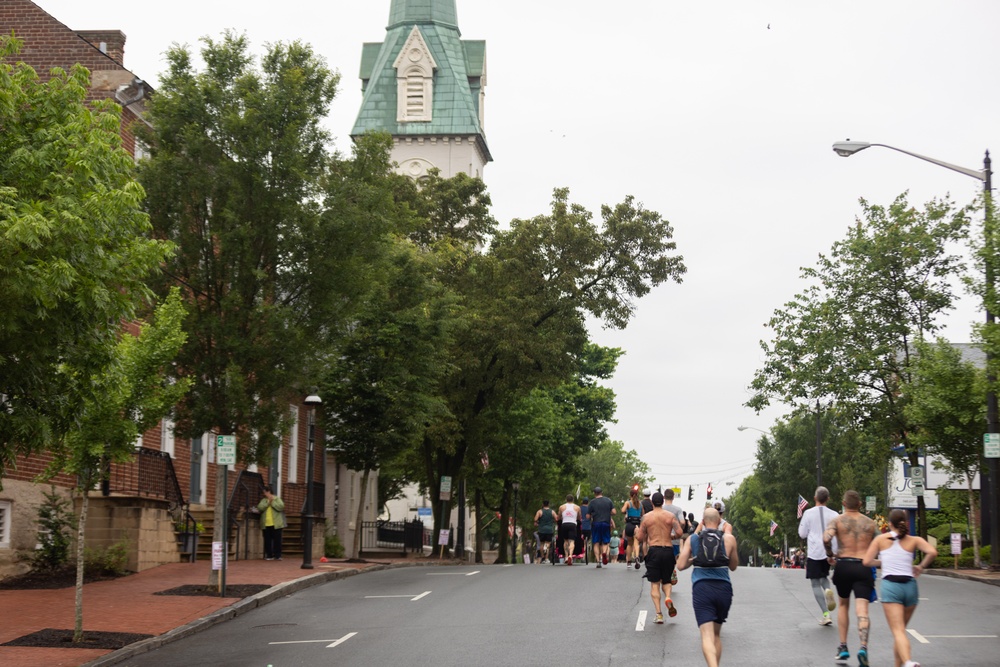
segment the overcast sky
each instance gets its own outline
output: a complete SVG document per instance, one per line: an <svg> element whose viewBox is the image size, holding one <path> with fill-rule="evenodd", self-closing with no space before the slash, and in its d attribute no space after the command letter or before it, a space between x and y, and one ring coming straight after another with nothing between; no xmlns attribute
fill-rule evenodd
<svg viewBox="0 0 1000 667"><path fill-rule="evenodd" d="M750 468L760 432L736 430L739 425L766 430L786 411L780 405L760 415L744 407L749 382L762 361L759 339L769 336L763 323L802 286L798 271L840 239L859 212L858 197L886 205L906 189L914 205L948 194L966 204L982 191L979 181L886 149L873 148L847 159L835 156L830 144L848 138L887 144L978 170L987 148L1000 152L1000 3L995 0L845 0L821 3L799 0L684 2L665 0L457 0L462 38L487 41L486 136L495 161L484 172L500 223L547 212L553 187L569 187L572 199L595 211L630 194L671 221L688 270L682 285L663 285L638 303L637 314L626 331L593 330L595 341L627 350L612 384L618 396L618 420L610 432L651 465L660 484L675 486L697 485L700 499L709 481L725 496ZM197 46L201 35L217 36L227 28L246 32L259 54L264 43L297 39L310 43L343 78L328 124L341 151L349 151L349 133L361 100L358 73L362 42L384 39L390 0L197 0L173 0L168 3L83 3L78 0L35 0L70 29L121 29L126 35L125 66L155 86L165 66L161 55L172 42ZM947 334L958 343L970 340L970 324L983 314L969 298L948 322Z"/></svg>

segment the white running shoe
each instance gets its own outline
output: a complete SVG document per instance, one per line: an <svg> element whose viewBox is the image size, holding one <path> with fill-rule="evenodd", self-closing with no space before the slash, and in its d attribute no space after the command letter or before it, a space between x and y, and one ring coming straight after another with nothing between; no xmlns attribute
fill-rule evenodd
<svg viewBox="0 0 1000 667"><path fill-rule="evenodd" d="M828 610L832 612L836 609L837 604L834 597L834 593L832 589L827 588L825 591L825 596Z"/></svg>

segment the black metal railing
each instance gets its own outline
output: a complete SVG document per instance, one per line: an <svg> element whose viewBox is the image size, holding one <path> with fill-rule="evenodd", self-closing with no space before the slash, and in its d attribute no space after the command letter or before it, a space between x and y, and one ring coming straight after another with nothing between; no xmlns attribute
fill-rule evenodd
<svg viewBox="0 0 1000 667"><path fill-rule="evenodd" d="M361 552L377 550L390 550L399 549L404 557L408 551L415 552L422 552L425 540L425 530L422 522L418 520L403 522L378 521L362 521Z"/></svg>
<svg viewBox="0 0 1000 667"><path fill-rule="evenodd" d="M108 489L112 493L162 499L168 502L170 510L187 508L169 453L143 447L137 450L135 458L131 461L111 464L109 472Z"/></svg>
<svg viewBox="0 0 1000 667"><path fill-rule="evenodd" d="M243 537L244 559L249 559L250 521L259 519L257 512L257 506L264 497L264 481L261 473L251 472L244 469L239 472L233 485L228 502L228 525L236 531L235 557L238 561L239 555L240 538Z"/></svg>

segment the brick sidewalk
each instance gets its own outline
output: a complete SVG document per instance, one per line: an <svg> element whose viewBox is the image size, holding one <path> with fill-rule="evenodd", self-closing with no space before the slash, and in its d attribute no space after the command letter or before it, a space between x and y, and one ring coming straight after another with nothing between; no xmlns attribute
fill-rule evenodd
<svg viewBox="0 0 1000 667"><path fill-rule="evenodd" d="M240 599L193 596L153 596L157 592L185 585L204 585L208 583L210 562L202 562L164 565L119 579L86 584L83 591L84 631L125 632L160 635L236 603ZM74 628L75 589L0 591L0 644L45 628L70 629ZM226 584L258 584L277 585L320 574L352 569L361 570L380 564L406 563L407 559L397 558L361 563L338 561L326 563L314 562L315 570L301 570L301 561L277 561L247 560L228 563ZM68 648L60 649L0 646L0 664L22 667L77 667L112 651ZM412 558L409 562L415 563L426 559Z"/></svg>

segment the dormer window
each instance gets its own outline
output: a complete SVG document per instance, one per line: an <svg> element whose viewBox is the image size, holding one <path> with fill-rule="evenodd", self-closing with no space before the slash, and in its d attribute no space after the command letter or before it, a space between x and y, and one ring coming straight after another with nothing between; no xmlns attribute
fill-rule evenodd
<svg viewBox="0 0 1000 667"><path fill-rule="evenodd" d="M433 98L433 83L434 71L437 66L417 26L414 27L394 63L397 74L397 122L428 122L432 120Z"/></svg>

